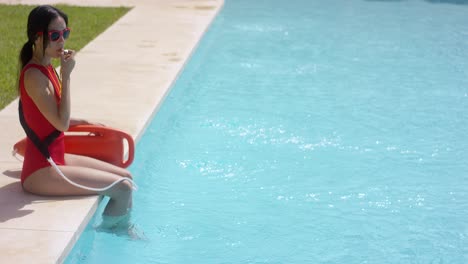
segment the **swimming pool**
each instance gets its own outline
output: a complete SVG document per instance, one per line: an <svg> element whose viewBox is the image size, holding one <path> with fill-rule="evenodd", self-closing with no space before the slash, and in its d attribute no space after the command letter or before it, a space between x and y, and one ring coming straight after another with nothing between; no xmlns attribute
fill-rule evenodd
<svg viewBox="0 0 468 264"><path fill-rule="evenodd" d="M255 1L237 0L227 2L137 146L136 160L131 169L140 188L135 194L133 221L148 240L131 240L126 236L97 232L91 227L100 220L98 212L67 259L67 263L468 263L468 257L468 144L466 140L468 100L468 6L461 1L402 1L328 0Z"/></svg>

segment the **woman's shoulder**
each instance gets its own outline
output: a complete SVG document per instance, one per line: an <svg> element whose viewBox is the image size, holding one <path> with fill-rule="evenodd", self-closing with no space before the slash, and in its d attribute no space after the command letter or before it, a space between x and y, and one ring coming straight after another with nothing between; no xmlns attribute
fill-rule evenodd
<svg viewBox="0 0 468 264"><path fill-rule="evenodd" d="M31 89L35 90L37 90L33 88L40 87L47 87L49 81L47 76L44 72L44 70L40 68L45 66L34 64L27 64L23 69L23 75L24 85L25 89L29 92Z"/></svg>
<svg viewBox="0 0 468 264"><path fill-rule="evenodd" d="M41 80L46 79L48 78L46 74L45 73L46 69L45 66L37 64L31 63L30 63L26 65L22 70L24 77L25 80Z"/></svg>

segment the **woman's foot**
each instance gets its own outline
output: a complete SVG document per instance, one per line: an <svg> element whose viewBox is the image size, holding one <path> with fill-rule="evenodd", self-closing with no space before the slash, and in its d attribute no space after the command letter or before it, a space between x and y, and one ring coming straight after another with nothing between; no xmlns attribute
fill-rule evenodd
<svg viewBox="0 0 468 264"><path fill-rule="evenodd" d="M130 212L125 215L121 216L113 216L103 215L102 217L103 219L100 225L96 227L96 230L102 232L106 232L118 235L119 236L127 236L131 238L129 239L136 240L147 240L145 233L136 228L135 224L132 224L130 220Z"/></svg>

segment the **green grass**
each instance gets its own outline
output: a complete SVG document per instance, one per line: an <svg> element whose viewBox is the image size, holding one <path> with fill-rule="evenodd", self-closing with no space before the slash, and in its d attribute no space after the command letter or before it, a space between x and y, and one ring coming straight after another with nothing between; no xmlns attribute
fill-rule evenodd
<svg viewBox="0 0 468 264"><path fill-rule="evenodd" d="M26 30L27 18L30 11L36 6L18 5L0 5L0 16L2 21L0 24L0 109L2 109L17 97L17 80L19 72L19 52L23 45L27 40ZM67 49L79 50L83 47L130 10L130 8L124 7L111 8L109 7L83 7L64 5L57 5L57 7L66 13L69 19L69 27L73 30L67 42ZM54 61L54 65L58 67L58 61Z"/></svg>

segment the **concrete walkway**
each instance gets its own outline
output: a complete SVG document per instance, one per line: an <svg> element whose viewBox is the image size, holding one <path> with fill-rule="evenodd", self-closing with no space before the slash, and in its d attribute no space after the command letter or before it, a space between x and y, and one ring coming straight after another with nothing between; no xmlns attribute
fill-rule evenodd
<svg viewBox="0 0 468 264"><path fill-rule="evenodd" d="M128 6L134 7L128 13L80 51L76 58L77 64L72 75L72 116L102 123L129 132L137 140L141 135L174 81L205 31L223 5L223 0L64 0L58 1L14 0L0 0L0 3L15 4L49 4L64 3L73 5ZM0 263L62 263L95 211L99 200L98 196L86 197L51 198L27 194L22 191L19 180L20 170L22 164L11 156L12 145L25 136L18 121L17 106L18 102L14 101L0 112L0 126L3 130L0 140L0 227ZM137 183L139 175L135 175Z"/></svg>

